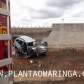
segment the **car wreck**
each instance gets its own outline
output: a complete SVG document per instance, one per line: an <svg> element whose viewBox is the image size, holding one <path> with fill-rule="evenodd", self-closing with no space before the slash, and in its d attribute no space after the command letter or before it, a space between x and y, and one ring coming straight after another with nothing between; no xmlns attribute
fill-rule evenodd
<svg viewBox="0 0 84 84"><path fill-rule="evenodd" d="M36 40L28 36L22 35L24 36L19 36L19 37L15 39L14 44L15 52L17 56L25 56L30 57L43 55L47 55L48 49L48 43L47 42L39 41Z"/></svg>

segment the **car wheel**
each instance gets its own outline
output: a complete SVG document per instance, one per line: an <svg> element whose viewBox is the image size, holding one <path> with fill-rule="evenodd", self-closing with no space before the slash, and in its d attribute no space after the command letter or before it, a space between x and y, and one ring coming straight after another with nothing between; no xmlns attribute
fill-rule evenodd
<svg viewBox="0 0 84 84"><path fill-rule="evenodd" d="M42 54L45 56L47 56L47 52L46 52Z"/></svg>
<svg viewBox="0 0 84 84"><path fill-rule="evenodd" d="M20 53L18 49L19 48L15 48L15 57L20 57L21 54Z"/></svg>
<svg viewBox="0 0 84 84"><path fill-rule="evenodd" d="M30 57L34 57L34 52L35 51L31 50L29 52Z"/></svg>

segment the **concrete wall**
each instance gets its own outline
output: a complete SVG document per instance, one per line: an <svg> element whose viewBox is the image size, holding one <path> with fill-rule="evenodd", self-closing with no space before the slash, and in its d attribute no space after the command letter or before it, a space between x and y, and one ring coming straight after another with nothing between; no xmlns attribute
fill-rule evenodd
<svg viewBox="0 0 84 84"><path fill-rule="evenodd" d="M49 47L62 48L71 47L75 48L76 47L77 48L84 47L84 24L56 24L53 28L53 29L49 36L46 40L48 41L49 45Z"/></svg>
<svg viewBox="0 0 84 84"><path fill-rule="evenodd" d="M12 33L13 37L15 35L27 35L33 38L42 40L44 38L48 37L50 33L52 30L51 28L12 28Z"/></svg>
<svg viewBox="0 0 84 84"><path fill-rule="evenodd" d="M72 23L74 24L64 23L66 24L61 23L60 24L56 24L54 25L50 28L13 28L12 30L12 34L15 35L19 34L23 34L33 37L37 39L42 39L48 42L49 46L49 47L60 48L64 48L68 47L77 48L84 47L84 24L82 23L78 24Z"/></svg>

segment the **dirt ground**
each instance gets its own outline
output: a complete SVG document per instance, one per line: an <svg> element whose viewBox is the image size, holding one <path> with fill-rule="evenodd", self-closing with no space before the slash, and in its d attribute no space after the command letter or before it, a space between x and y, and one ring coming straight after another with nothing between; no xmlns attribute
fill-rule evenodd
<svg viewBox="0 0 84 84"><path fill-rule="evenodd" d="M24 58L20 57L22 58L15 58L17 57L13 56L13 63L14 61L13 69L17 71L22 70L70 70L83 71L84 69L84 49L49 49L48 55L47 56L43 56L32 58ZM56 81L52 81L50 80L43 81L39 80L41 81L26 81L15 83L13 84L84 84L84 77L80 77L82 78L67 78L63 81L58 81L60 82Z"/></svg>

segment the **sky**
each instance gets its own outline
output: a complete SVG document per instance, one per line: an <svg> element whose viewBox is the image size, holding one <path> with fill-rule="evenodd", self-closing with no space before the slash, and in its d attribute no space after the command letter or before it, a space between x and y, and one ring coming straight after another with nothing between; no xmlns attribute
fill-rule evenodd
<svg viewBox="0 0 84 84"><path fill-rule="evenodd" d="M83 22L84 24L84 0L10 0L11 4L11 24L14 28L15 25L15 27L19 26L21 27L30 26L34 27L32 26L46 26L44 27L52 25L52 23L58 23L62 22L62 23L66 22L64 23L69 22L74 23L74 22L76 23L79 22L77 23L81 22L79 23Z"/></svg>

